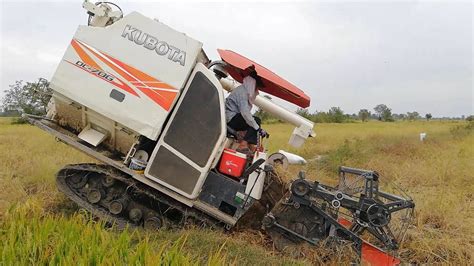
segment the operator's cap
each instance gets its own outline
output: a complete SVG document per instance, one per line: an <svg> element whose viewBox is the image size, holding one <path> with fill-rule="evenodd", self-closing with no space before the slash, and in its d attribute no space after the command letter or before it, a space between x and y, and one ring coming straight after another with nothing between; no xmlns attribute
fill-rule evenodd
<svg viewBox="0 0 474 266"><path fill-rule="evenodd" d="M252 65L248 67L245 70L244 69L242 74L245 76L250 76L256 80L256 86L261 88L261 87L265 86L264 85L261 78L259 77L255 68L255 65L252 64Z"/></svg>

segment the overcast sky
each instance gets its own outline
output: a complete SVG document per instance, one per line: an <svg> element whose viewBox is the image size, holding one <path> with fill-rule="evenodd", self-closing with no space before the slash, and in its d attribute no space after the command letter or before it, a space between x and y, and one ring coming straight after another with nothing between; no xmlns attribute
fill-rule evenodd
<svg viewBox="0 0 474 266"><path fill-rule="evenodd" d="M333 106L338 106L348 113L355 113L362 108L371 109L379 103L387 104L396 113L416 111L423 115L428 112L437 117L469 115L473 113L473 43L472 2L306 2L276 3L264 2L256 3L242 2L212 3L208 2L176 3L152 3L144 1L113 1L121 6L125 14L135 11L159 20L180 31L202 42L206 53L213 59L218 59L216 48L231 49L244 55L267 67L293 83L311 96L311 110L326 110ZM82 1L0 1L1 17L0 55L1 67L1 92L16 80L33 80L40 77L51 77L78 25L86 23L87 15L81 7Z"/></svg>

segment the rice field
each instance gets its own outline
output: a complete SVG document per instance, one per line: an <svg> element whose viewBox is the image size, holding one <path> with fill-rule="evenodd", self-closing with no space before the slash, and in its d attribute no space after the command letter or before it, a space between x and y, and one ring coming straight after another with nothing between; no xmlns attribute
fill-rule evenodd
<svg viewBox="0 0 474 266"><path fill-rule="evenodd" d="M91 158L76 151L36 128L29 125L10 125L10 119L1 118L0 126L0 217L0 265L62 264L97 265L128 264L210 265L233 264L254 265L259 264L282 265L294 264L301 265L327 263L332 265L351 262L334 252L329 260L325 250L316 250L315 255L302 258L291 258L276 252L260 232L235 232L230 234L214 231L193 229L150 232L129 230L119 231L107 228L79 209L55 188L54 174L64 165L69 163L92 162ZM302 149L293 149L286 144L293 128L286 124L273 124L264 126L271 135L268 147L271 152L281 149L299 154L309 160L306 166L293 166L284 174L287 180L293 179L300 169L305 169L308 178L320 180L332 184L336 183L337 167L341 165L378 170L383 179L400 185L414 198L416 205L416 218L400 251L400 255L404 261L414 263L463 265L474 265L474 126L463 121L424 121L385 123L372 121L366 123L318 124L315 130L318 136L307 141ZM429 137L423 142L418 141L420 132L426 132Z"/></svg>

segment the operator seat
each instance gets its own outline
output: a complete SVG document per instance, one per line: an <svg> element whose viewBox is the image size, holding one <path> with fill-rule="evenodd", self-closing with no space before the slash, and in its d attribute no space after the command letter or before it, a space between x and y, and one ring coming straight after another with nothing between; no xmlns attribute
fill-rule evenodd
<svg viewBox="0 0 474 266"><path fill-rule="evenodd" d="M236 139L238 138L238 134L236 130L235 130L229 126L227 126L227 136L228 138L232 138Z"/></svg>
<svg viewBox="0 0 474 266"><path fill-rule="evenodd" d="M237 131L232 128L228 126L227 127L227 132L226 137L227 135L227 140L225 146L226 148L237 149L238 145L239 145L240 141L242 141L246 131Z"/></svg>

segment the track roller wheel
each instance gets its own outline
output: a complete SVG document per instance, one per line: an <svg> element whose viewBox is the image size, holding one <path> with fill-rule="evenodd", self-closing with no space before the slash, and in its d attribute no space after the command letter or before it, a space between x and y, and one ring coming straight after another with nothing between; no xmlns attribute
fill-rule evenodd
<svg viewBox="0 0 474 266"><path fill-rule="evenodd" d="M100 190L98 189L92 189L88 192L87 196L87 200L91 203L94 204L99 202L102 198L102 194Z"/></svg>
<svg viewBox="0 0 474 266"><path fill-rule="evenodd" d="M144 228L147 230L158 230L163 227L163 223L161 219L158 217L154 216L147 218L144 222Z"/></svg>
<svg viewBox="0 0 474 266"><path fill-rule="evenodd" d="M107 187L111 187L115 183L115 179L113 177L109 176L106 176L101 179L101 182L103 186L109 188Z"/></svg>
<svg viewBox="0 0 474 266"><path fill-rule="evenodd" d="M129 216L130 220L131 220L136 223L139 223L143 216L143 213L141 209L137 208L132 208L129 212Z"/></svg>
<svg viewBox="0 0 474 266"><path fill-rule="evenodd" d="M77 189L83 188L87 183L88 180L87 175L75 174L68 179L68 182L72 188Z"/></svg>
<svg viewBox="0 0 474 266"><path fill-rule="evenodd" d="M126 208L126 200L124 199L118 199L110 202L109 206L109 210L111 214L117 215L123 212Z"/></svg>

